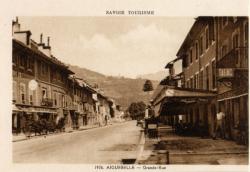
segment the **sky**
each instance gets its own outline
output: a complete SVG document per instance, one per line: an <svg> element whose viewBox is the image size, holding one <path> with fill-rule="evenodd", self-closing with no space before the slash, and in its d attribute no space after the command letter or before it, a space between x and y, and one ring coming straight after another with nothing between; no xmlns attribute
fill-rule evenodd
<svg viewBox="0 0 250 172"><path fill-rule="evenodd" d="M44 43L49 35L50 39L50 44L52 48L52 54L60 60L67 64L75 65L89 69L106 75L119 76L134 78L139 75L153 73L164 70L164 67L169 61L174 59L179 48L184 40L194 21L194 17L126 17L128 16L120 17L114 17L19 17L19 22L21 25L21 30L30 30L32 34L31 38L37 42L40 42L40 34L43 33Z"/></svg>

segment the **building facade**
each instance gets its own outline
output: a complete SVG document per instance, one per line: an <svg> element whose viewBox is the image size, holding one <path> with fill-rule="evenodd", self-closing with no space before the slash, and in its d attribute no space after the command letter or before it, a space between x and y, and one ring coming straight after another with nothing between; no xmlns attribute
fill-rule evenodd
<svg viewBox="0 0 250 172"><path fill-rule="evenodd" d="M177 58L167 64L166 68L169 68L169 76L162 81L152 100L158 115L159 115L169 124L173 125L181 119L184 122L193 124L197 123L201 124L205 129L203 134L210 136L214 135L216 127L216 113L220 111L225 112L225 118L223 128L227 139L239 140L241 137L246 143L248 132L248 17L197 17L194 23L177 53ZM174 72L174 63L182 59L182 72L176 75Z"/></svg>
<svg viewBox="0 0 250 172"><path fill-rule="evenodd" d="M36 43L34 40L30 39L31 33L30 31L20 31L20 25L17 21L13 23L13 56L12 61L13 67L13 116L12 114L13 122L13 131L18 133L27 129L29 122L33 120L44 119L48 121L56 122L61 118L63 118L68 115L67 107L71 102L68 95L68 76L74 73L68 69L69 68L56 58L50 54L51 48L49 44L49 38L46 46L43 42L42 34L40 43Z"/></svg>
<svg viewBox="0 0 250 172"><path fill-rule="evenodd" d="M248 42L249 36L248 32L249 26L249 22L247 17L220 17L222 18L217 18L218 22L218 50L217 69L218 74L217 78L218 90L218 94L217 98L218 104L218 108L226 114L225 119L225 134L226 138L236 140L240 142L245 142L248 138L248 71Z"/></svg>
<svg viewBox="0 0 250 172"><path fill-rule="evenodd" d="M176 56L182 59L183 69L183 79L182 84L183 88L187 88L193 91L210 91L215 92L217 91L216 76L216 43L217 22L214 17L198 17L195 22L183 43L178 52ZM201 99L197 101L199 102L191 103L187 110L187 115L183 117L185 118L187 122L195 123L202 122L206 129L207 134L212 134L214 131L214 125L216 113L216 97L207 99L203 100Z"/></svg>

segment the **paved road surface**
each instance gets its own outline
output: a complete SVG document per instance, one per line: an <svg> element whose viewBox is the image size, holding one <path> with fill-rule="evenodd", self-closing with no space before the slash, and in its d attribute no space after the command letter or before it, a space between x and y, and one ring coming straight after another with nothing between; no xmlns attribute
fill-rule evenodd
<svg viewBox="0 0 250 172"><path fill-rule="evenodd" d="M13 143L13 162L18 163L90 163L96 163L94 164L103 163L121 163L121 158L136 158L137 150L137 145L139 141L140 137L140 128L136 126L135 121L131 121L123 123L111 125L106 127L98 128L82 131L71 133L67 133L59 135L50 136L45 138L37 138L25 141L17 142Z"/></svg>

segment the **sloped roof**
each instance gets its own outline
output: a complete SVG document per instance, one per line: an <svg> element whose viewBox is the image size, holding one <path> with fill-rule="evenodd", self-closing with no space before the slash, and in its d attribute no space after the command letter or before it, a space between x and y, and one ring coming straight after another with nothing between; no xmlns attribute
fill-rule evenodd
<svg viewBox="0 0 250 172"><path fill-rule="evenodd" d="M13 45L18 45L25 49L26 50L36 54L41 58L42 58L47 61L48 61L53 64L57 65L58 67L62 68L68 72L70 74L74 74L74 72L69 69L69 67L59 60L54 56L49 57L42 52L40 50L36 49L33 48L33 49L29 47L20 41L16 39L13 39Z"/></svg>

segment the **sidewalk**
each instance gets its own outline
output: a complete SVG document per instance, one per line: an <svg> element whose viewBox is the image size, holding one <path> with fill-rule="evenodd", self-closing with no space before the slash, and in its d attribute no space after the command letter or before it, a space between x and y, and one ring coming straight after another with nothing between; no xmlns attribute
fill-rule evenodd
<svg viewBox="0 0 250 172"><path fill-rule="evenodd" d="M160 135L158 139L153 139L145 138L144 150L138 162L140 164L166 164L167 160L167 151L169 152L169 156L170 164L220 164L227 165L225 164L236 165L248 165L248 147L241 145L237 145L235 142L221 139L215 140L208 138L204 139L197 137L179 136L173 133L172 128L168 126L164 126L159 128L159 135Z"/></svg>
<svg viewBox="0 0 250 172"><path fill-rule="evenodd" d="M50 133L46 135L39 135L35 136L34 132L29 138L24 134L14 135L12 137L12 142L15 142L27 140L36 138L45 137L51 136L55 135L64 134L80 131L92 129L95 128L104 127L106 126L92 125L88 125L86 126L82 126L78 129L76 130L72 130L74 129L67 130L64 132L60 132ZM114 124L110 124L107 126L112 125Z"/></svg>

